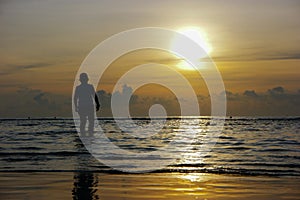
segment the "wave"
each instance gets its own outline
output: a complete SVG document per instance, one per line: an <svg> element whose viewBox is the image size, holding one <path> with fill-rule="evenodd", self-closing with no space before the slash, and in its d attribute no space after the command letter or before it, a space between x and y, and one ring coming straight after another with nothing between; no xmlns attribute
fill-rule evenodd
<svg viewBox="0 0 300 200"><path fill-rule="evenodd" d="M39 155L60 156L76 156L84 154L89 155L90 155L90 153L86 151L82 152L74 151L58 151L56 152L0 152L0 156L17 156L15 155L22 156L34 156Z"/></svg>
<svg viewBox="0 0 300 200"><path fill-rule="evenodd" d="M210 168L163 168L165 169L156 170L151 172L147 172L148 174L155 173L194 173L215 174L228 175L251 176L266 176L275 177L292 176L296 177L300 176L300 172L295 170L278 170L252 169L248 169L226 168L214 168L216 169ZM22 173L43 172L50 172L48 173L57 172L82 172L82 173L86 172L95 173L118 174L131 174L130 172L125 172L117 170L104 166L100 166L95 169L90 169L92 170L86 169L82 170L72 169L61 169L63 170L55 169L1 169L0 172L11 172ZM137 173L132 173L133 175Z"/></svg>
<svg viewBox="0 0 300 200"><path fill-rule="evenodd" d="M296 150L295 149L291 150L293 149L279 148L267 148L263 149L259 149L254 151L261 152L295 152Z"/></svg>
<svg viewBox="0 0 300 200"><path fill-rule="evenodd" d="M253 148L250 147L227 147L223 149L234 150L249 150Z"/></svg>
<svg viewBox="0 0 300 200"><path fill-rule="evenodd" d="M238 117L226 117L226 121L234 121L241 120L239 121L256 120L300 120L300 116L286 116L282 117L278 116L268 116L262 117L258 116L254 117L242 117L236 116ZM54 121L61 121L59 120L68 121L73 121L74 119L70 117L45 117L41 118L0 118L0 121L18 121L22 120L27 121L38 121L36 120L43 121L49 121L47 120ZM213 118L219 118L216 116L168 116L165 118L170 120L179 119L192 119L190 120L196 119L200 119L209 120ZM132 119L133 120L147 120L151 119L150 117L146 116L142 117L136 117L128 118L124 117L124 118L104 117L99 117L96 119L101 120L113 120L117 119L124 120ZM153 119L166 119L163 117L157 117Z"/></svg>

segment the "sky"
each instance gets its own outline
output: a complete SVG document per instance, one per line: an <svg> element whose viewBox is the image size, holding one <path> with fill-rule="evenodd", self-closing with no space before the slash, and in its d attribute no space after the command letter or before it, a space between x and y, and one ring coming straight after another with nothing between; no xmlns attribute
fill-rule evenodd
<svg viewBox="0 0 300 200"><path fill-rule="evenodd" d="M55 116L71 116L71 101L72 91L77 72L81 64L91 50L101 42L113 35L129 29L147 27L158 27L176 30L181 30L186 27L193 27L201 31L201 37L211 48L209 55L215 63L222 76L227 96L227 115L273 115L277 116L300 115L300 44L300 2L293 0L280 1L270 0L237 1L232 0L222 1L173 1L169 0L163 1L128 0L124 1L68 0L0 0L0 117ZM177 69L181 59L169 53L156 51L139 51L129 53L117 59L109 68L96 90L103 91L106 96L118 91L122 95L122 84L117 91L113 91L114 84L118 79L122 67L124 73L136 65L151 61L171 66L188 78L196 92L203 115L209 115L210 102L208 91L202 78L194 78L197 74L191 70ZM139 89L134 94L137 98L132 106L133 112L142 115L146 114L150 104L157 102L166 102L170 114L178 114L177 104L172 93L152 86L145 90ZM145 73L168 81L172 84L176 84L176 80L167 74L150 72ZM135 78L136 83L143 78L143 74ZM101 103L106 106L103 110L110 108L106 103ZM135 87L129 83L128 87Z"/></svg>

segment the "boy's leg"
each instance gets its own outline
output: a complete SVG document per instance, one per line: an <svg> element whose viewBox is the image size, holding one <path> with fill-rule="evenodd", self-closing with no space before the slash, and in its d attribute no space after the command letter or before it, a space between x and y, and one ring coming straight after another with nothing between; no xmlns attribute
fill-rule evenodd
<svg viewBox="0 0 300 200"><path fill-rule="evenodd" d="M94 121L95 119L94 112L93 112L88 115L88 119L89 123L88 130L90 136L93 136L94 132Z"/></svg>
<svg viewBox="0 0 300 200"><path fill-rule="evenodd" d="M86 126L87 116L83 114L78 115L80 116L80 132L81 136L85 136L86 134L85 128Z"/></svg>

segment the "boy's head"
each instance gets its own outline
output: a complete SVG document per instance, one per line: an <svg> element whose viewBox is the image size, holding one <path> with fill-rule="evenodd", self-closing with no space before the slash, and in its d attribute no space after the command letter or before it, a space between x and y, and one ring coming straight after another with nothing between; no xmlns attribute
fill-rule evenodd
<svg viewBox="0 0 300 200"><path fill-rule="evenodd" d="M89 79L87 73L81 73L80 76L80 82L83 83L87 83Z"/></svg>

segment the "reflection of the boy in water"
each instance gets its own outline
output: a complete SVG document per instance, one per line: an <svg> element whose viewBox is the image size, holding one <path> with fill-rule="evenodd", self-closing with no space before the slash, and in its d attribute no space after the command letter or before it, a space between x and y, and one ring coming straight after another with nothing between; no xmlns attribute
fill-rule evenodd
<svg viewBox="0 0 300 200"><path fill-rule="evenodd" d="M92 172L87 170L81 169L82 168L77 166L73 178L73 183L72 196L74 200L91 200L100 199L99 195L97 193L98 179L96 175ZM86 152L84 146L79 138L76 138L74 141L75 147L78 151L79 152ZM79 166L82 165L81 159L78 155L77 159ZM88 163L84 163L87 164L88 166Z"/></svg>
<svg viewBox="0 0 300 200"><path fill-rule="evenodd" d="M72 191L72 195L74 200L89 200L100 199L99 196L95 193L97 193L97 189L98 181L96 176L91 172L85 172L87 171L83 172L75 172L74 175L74 186Z"/></svg>

